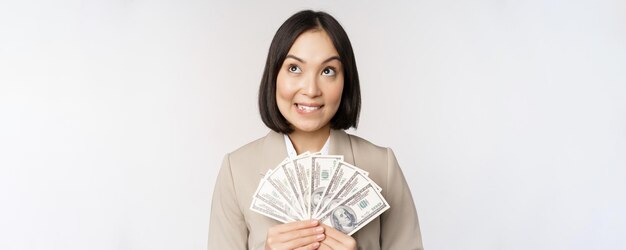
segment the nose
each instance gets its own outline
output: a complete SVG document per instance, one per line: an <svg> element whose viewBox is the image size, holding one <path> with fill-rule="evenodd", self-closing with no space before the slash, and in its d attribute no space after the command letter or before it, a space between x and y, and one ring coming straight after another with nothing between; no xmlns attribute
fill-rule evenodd
<svg viewBox="0 0 626 250"><path fill-rule="evenodd" d="M319 84L318 80L317 75L310 75L304 80L303 93L306 95L310 97L316 97L320 95L321 95L321 89L319 88Z"/></svg>

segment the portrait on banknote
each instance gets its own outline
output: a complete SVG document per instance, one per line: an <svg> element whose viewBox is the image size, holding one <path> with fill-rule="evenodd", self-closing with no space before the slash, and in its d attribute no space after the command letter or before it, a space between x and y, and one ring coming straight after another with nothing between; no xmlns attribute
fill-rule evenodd
<svg viewBox="0 0 626 250"><path fill-rule="evenodd" d="M334 209L332 213L332 226L341 231L345 233L348 233L352 231L356 225L356 217L354 212L348 207L341 206Z"/></svg>

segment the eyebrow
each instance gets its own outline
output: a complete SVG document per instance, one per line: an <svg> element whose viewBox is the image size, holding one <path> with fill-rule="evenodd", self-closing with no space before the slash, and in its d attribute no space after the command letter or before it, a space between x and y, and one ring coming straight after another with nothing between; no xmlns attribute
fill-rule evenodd
<svg viewBox="0 0 626 250"><path fill-rule="evenodd" d="M287 58L291 58L298 61L302 63L307 63L304 60L293 55L289 54L285 57ZM322 62L322 64L329 62L333 60L336 60L341 61L339 56L332 56Z"/></svg>

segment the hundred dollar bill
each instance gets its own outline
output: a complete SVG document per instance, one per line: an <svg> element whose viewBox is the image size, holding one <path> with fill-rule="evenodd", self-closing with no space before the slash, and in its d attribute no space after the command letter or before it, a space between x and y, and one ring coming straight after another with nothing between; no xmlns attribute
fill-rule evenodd
<svg viewBox="0 0 626 250"><path fill-rule="evenodd" d="M294 166L293 161L289 160L282 163L271 172L266 178L276 189L283 198L288 202L291 207L295 209L301 219L307 219L306 214L302 209L302 201L301 194L297 185L296 175Z"/></svg>
<svg viewBox="0 0 626 250"><path fill-rule="evenodd" d="M253 211L279 221L283 223L287 223L292 222L297 220L291 216L287 215L282 212L277 210L274 206L272 206L260 199L255 198L254 197L250 207L250 209Z"/></svg>
<svg viewBox="0 0 626 250"><path fill-rule="evenodd" d="M321 222L334 228L346 234L351 235L374 219L385 211L390 207L384 198L376 189L373 185L369 184L360 190L331 210L329 210L321 216L320 221Z"/></svg>
<svg viewBox="0 0 626 250"><path fill-rule="evenodd" d="M345 162L340 161L335 168L330 181L324 192L323 197L317 207L314 217L319 218L320 212L322 212L336 193L346 182L354 173L359 172L358 168Z"/></svg>
<svg viewBox="0 0 626 250"><path fill-rule="evenodd" d="M324 214L327 210L331 210L335 208L338 204L366 186L371 184L379 193L382 189L377 185L370 179L361 172L356 171L347 181L334 195L330 200L326 206L320 210L319 214Z"/></svg>
<svg viewBox="0 0 626 250"><path fill-rule="evenodd" d="M316 155L320 153L310 154L307 153L301 156L296 157L293 161L294 163L298 186L302 199L302 210L304 210L305 215L307 219L311 217L310 210L310 184L312 165L311 155Z"/></svg>
<svg viewBox="0 0 626 250"><path fill-rule="evenodd" d="M312 172L310 188L309 203L311 204L309 208L310 212L309 213L313 216L316 210L318 205L322 199L325 190L327 186L330 181L332 173L339 162L343 160L343 156L339 155L311 155L312 168Z"/></svg>
<svg viewBox="0 0 626 250"><path fill-rule="evenodd" d="M280 192L278 192L273 184L265 179L262 179L254 194L252 203L251 208L255 206L255 200L259 200L271 207L278 212L284 214L288 218L293 221L301 219L299 215L295 209L280 194ZM272 171L270 170L266 175L271 175ZM259 209L260 210L260 205L258 205Z"/></svg>

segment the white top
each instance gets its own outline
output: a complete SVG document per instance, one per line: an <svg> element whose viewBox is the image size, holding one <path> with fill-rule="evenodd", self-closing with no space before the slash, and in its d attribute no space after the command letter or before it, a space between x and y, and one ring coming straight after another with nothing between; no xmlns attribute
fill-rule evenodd
<svg viewBox="0 0 626 250"><path fill-rule="evenodd" d="M298 155L296 150L287 134L284 134L283 133L286 146L287 152L288 157L293 158L294 158ZM320 154L325 155L327 155L329 152L329 145L330 135L320 151Z"/></svg>

